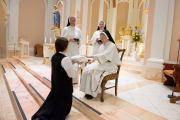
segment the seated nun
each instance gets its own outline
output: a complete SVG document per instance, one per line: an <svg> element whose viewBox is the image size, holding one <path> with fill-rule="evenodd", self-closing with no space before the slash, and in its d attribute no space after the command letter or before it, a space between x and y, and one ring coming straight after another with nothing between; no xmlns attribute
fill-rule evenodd
<svg viewBox="0 0 180 120"><path fill-rule="evenodd" d="M88 99L92 99L92 98L97 96L98 93L101 93L101 83L103 79L105 76L110 74L117 73L117 66L121 65L121 63L116 45L108 30L103 30L100 34L100 38L102 42L102 45L100 46L97 54L92 56L85 56L88 58L92 58L94 59L89 62L91 64L87 66L83 69L81 80L80 91L84 92L86 95L84 96Z"/></svg>

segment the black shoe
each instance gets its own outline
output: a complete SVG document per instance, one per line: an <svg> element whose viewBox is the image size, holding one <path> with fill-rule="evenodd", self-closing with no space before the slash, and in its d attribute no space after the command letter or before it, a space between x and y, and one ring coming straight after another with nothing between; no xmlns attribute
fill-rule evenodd
<svg viewBox="0 0 180 120"><path fill-rule="evenodd" d="M90 99L94 98L92 97L94 96L89 95L85 98Z"/></svg>
<svg viewBox="0 0 180 120"><path fill-rule="evenodd" d="M86 99L89 95L87 94L85 95Z"/></svg>

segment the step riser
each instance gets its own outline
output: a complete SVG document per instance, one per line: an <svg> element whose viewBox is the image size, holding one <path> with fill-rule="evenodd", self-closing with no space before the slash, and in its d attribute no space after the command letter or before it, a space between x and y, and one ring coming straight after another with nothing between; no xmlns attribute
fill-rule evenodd
<svg viewBox="0 0 180 120"><path fill-rule="evenodd" d="M13 108L16 116L17 120L23 120L23 118L17 104L14 97L12 93L7 79L4 72L3 73L3 69L0 65L0 71L2 71L3 77L5 81L6 86L10 97Z"/></svg>
<svg viewBox="0 0 180 120"><path fill-rule="evenodd" d="M141 71L131 69L125 68L122 67L121 70L132 73L137 74L141 74Z"/></svg>
<svg viewBox="0 0 180 120"><path fill-rule="evenodd" d="M23 64L16 59L14 58L15 61L19 64L26 70L39 80L41 82L45 85L50 89L51 89L51 83L49 82L45 79L39 75L35 72L33 71Z"/></svg>
<svg viewBox="0 0 180 120"><path fill-rule="evenodd" d="M142 66L138 66L129 64L122 63L122 66L120 67L132 69L139 70L141 71L142 70Z"/></svg>
<svg viewBox="0 0 180 120"><path fill-rule="evenodd" d="M73 97L73 102L72 104L75 108L81 112L89 118L95 120L105 120L103 115L101 115L103 116L99 115L93 111L91 110L87 107L75 99ZM30 73L43 83L49 88L51 88L51 83L49 82L44 78L29 68L25 65L20 62L14 58L17 62L19 64Z"/></svg>
<svg viewBox="0 0 180 120"><path fill-rule="evenodd" d="M34 91L28 84L20 75L9 62L11 62L7 60L8 63L11 68L17 76L21 82L29 92L39 106L40 107L44 102L42 100Z"/></svg>

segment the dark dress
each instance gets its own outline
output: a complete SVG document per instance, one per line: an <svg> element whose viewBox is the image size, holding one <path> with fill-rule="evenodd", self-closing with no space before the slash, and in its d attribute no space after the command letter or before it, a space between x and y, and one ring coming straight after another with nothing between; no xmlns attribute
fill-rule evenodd
<svg viewBox="0 0 180 120"><path fill-rule="evenodd" d="M43 104L36 113L32 116L32 120L39 118L38 120L65 120L66 117L69 113L71 109L72 103L72 95L73 91L72 78L69 78L66 72L62 66L61 65L61 60L66 56L60 53L56 53L55 56L54 54L51 61L52 65L52 70L51 81L52 87L50 92L47 98Z"/></svg>

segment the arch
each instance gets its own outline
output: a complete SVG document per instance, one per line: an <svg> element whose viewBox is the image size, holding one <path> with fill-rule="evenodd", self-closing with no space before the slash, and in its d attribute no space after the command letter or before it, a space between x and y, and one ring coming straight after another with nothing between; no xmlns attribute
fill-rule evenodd
<svg viewBox="0 0 180 120"><path fill-rule="evenodd" d="M109 10L110 6L107 0L105 0L104 1L107 5Z"/></svg>
<svg viewBox="0 0 180 120"><path fill-rule="evenodd" d="M117 5L122 2L125 2L129 3L129 1L121 0L117 2Z"/></svg>
<svg viewBox="0 0 180 120"><path fill-rule="evenodd" d="M145 0L142 0L139 4L138 8L139 10L142 4Z"/></svg>
<svg viewBox="0 0 180 120"><path fill-rule="evenodd" d="M92 6L95 0L92 0L91 4Z"/></svg>
<svg viewBox="0 0 180 120"><path fill-rule="evenodd" d="M110 6L107 0L103 0L107 5L109 10ZM91 4L92 6L95 0L92 0Z"/></svg>
<svg viewBox="0 0 180 120"><path fill-rule="evenodd" d="M5 1L3 0L1 0L0 3L2 6L5 12L6 14L7 12L7 5Z"/></svg>
<svg viewBox="0 0 180 120"><path fill-rule="evenodd" d="M47 6L47 2L48 1L44 0L45 4L45 9Z"/></svg>

